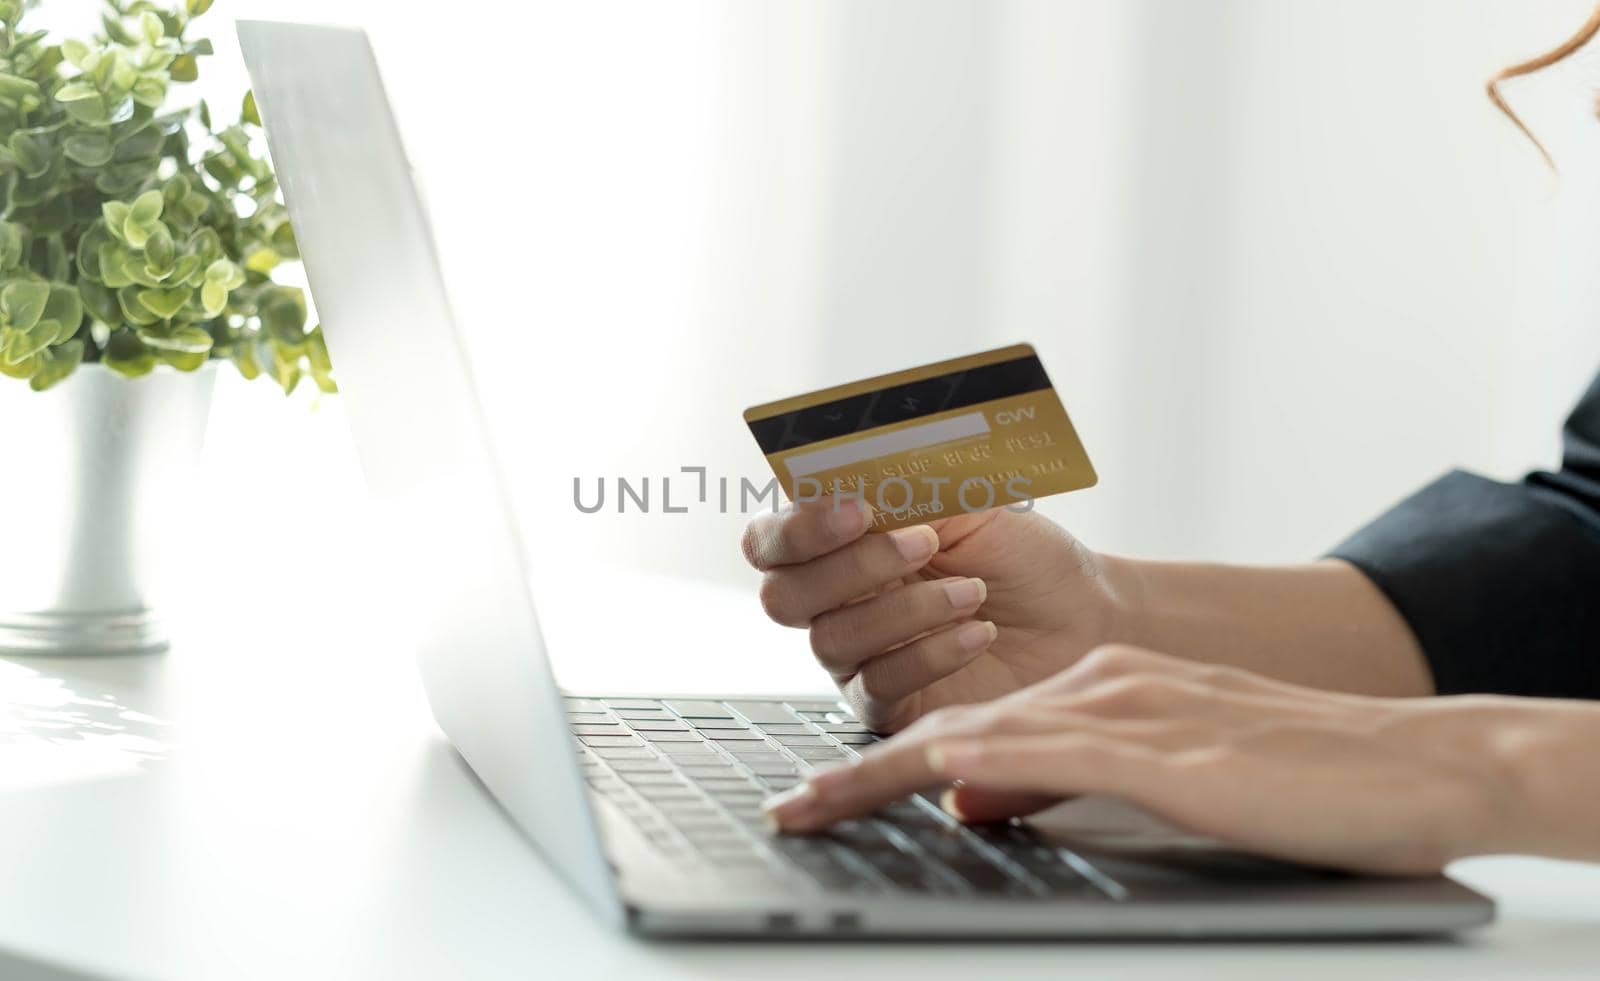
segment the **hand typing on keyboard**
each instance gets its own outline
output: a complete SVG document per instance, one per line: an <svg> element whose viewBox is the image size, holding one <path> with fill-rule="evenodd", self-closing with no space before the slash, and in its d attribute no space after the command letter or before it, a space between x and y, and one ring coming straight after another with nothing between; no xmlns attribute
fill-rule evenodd
<svg viewBox="0 0 1600 981"><path fill-rule="evenodd" d="M1547 751L1558 756L1600 735L1600 710L1571 701L1558 713L1539 700L1476 696L1396 699L1331 693L1275 681L1239 669L1211 667L1127 646L1104 647L1055 677L985 705L939 710L850 763L823 770L765 803L768 819L786 831L814 831L877 809L910 793L961 782L943 795L944 808L969 823L991 822L1035 811L1072 795L1105 794L1131 801L1181 828L1266 856L1370 872L1430 874L1460 856L1537 847L1531 819L1508 820L1508 804L1539 810L1540 795L1519 788L1518 767ZM1598 855L1588 823L1569 819L1572 832L1557 855ZM1544 807L1548 815L1580 811L1570 805ZM1553 792L1545 804L1582 796ZM1540 754L1519 751L1525 745L1543 746Z"/></svg>
<svg viewBox="0 0 1600 981"><path fill-rule="evenodd" d="M1096 555L1059 527L1039 515L997 509L879 534L866 534L871 515L852 499L824 498L752 520L741 543L748 562L765 574L760 596L767 613L782 625L808 628L814 655L833 677L858 718L879 732L897 732L934 708L993 699L1051 675L1117 634L1126 590L1117 585L1119 560Z"/></svg>

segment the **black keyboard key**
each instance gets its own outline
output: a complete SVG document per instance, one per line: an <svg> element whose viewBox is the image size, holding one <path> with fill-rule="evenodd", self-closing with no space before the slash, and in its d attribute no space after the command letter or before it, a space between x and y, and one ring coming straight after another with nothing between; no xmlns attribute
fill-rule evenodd
<svg viewBox="0 0 1600 981"><path fill-rule="evenodd" d="M701 742L684 742L664 741L654 743L655 747L672 758L677 760L696 759L719 759L716 749L712 746Z"/></svg>
<svg viewBox="0 0 1600 981"><path fill-rule="evenodd" d="M823 746L830 744L824 736L816 735L780 734L772 737L778 742L786 747L807 746Z"/></svg>
<svg viewBox="0 0 1600 981"><path fill-rule="evenodd" d="M650 750L641 745L634 747L599 747L594 749L594 753L601 758L614 763L618 761L654 761L658 759Z"/></svg>
<svg viewBox="0 0 1600 981"><path fill-rule="evenodd" d="M685 760L676 770L692 780L715 779L738 777L742 778L742 774L731 764L720 760L695 760Z"/></svg>
<svg viewBox="0 0 1600 981"><path fill-rule="evenodd" d="M1025 883L1013 877L997 865L975 856L954 860L946 864L974 891L986 894L1025 895L1034 892Z"/></svg>
<svg viewBox="0 0 1600 981"><path fill-rule="evenodd" d="M836 699L831 700L801 700L788 702L789 706L797 711L826 713L840 711L841 703Z"/></svg>
<svg viewBox="0 0 1600 981"><path fill-rule="evenodd" d="M850 758L845 751L833 746L788 746L790 752L801 759L811 761L843 760Z"/></svg>
<svg viewBox="0 0 1600 981"><path fill-rule="evenodd" d="M800 723L784 724L773 723L760 725L761 730L768 735L814 735L817 731L810 726Z"/></svg>
<svg viewBox="0 0 1600 981"><path fill-rule="evenodd" d="M614 714L623 719L630 720L647 720L651 719L668 720L674 718L663 708L653 707L651 708L631 708L615 709Z"/></svg>
<svg viewBox="0 0 1600 981"><path fill-rule="evenodd" d="M674 712L686 718L731 718L732 714L727 707L718 702L703 700L668 700L664 704Z"/></svg>
<svg viewBox="0 0 1600 981"><path fill-rule="evenodd" d="M676 742L702 742L703 738L699 733L691 731L677 731L669 730L665 731L649 730L640 732L637 734L653 743Z"/></svg>
<svg viewBox="0 0 1600 981"><path fill-rule="evenodd" d="M700 795L686 784L677 784L664 786L646 785L633 787L639 794L652 801L701 801Z"/></svg>
<svg viewBox="0 0 1600 981"><path fill-rule="evenodd" d="M575 723L570 728L576 735L599 736L625 736L629 734L629 730L620 724L597 724Z"/></svg>
<svg viewBox="0 0 1600 981"><path fill-rule="evenodd" d="M655 756L644 751L639 751L644 754L641 758L635 759L628 758L620 759L607 757L610 768L620 773L635 772L664 773L671 772L671 768ZM634 751L609 751L613 753Z"/></svg>
<svg viewBox="0 0 1600 981"><path fill-rule="evenodd" d="M745 718L754 723L794 723L798 721L798 717L794 715L783 704L775 702L730 702L729 705Z"/></svg>
<svg viewBox="0 0 1600 981"><path fill-rule="evenodd" d="M769 747L764 743L760 744L748 743L731 743L724 746L725 750L742 761L749 763L786 763L791 761L782 753Z"/></svg>
<svg viewBox="0 0 1600 981"><path fill-rule="evenodd" d="M686 786L681 777L671 772L663 772L641 771L635 772L623 771L618 774L624 782L634 786L657 785Z"/></svg>

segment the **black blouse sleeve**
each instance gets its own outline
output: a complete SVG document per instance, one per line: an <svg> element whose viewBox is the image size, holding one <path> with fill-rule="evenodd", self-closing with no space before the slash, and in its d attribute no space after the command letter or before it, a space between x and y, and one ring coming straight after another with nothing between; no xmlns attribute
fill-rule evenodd
<svg viewBox="0 0 1600 981"><path fill-rule="evenodd" d="M1413 629L1431 667L1439 694L1479 692L1600 699L1600 378L1596 379L1566 423L1562 468L1557 472L1534 472L1518 484L1504 484L1459 471L1444 476L1365 527L1330 553L1355 565L1384 592Z"/></svg>

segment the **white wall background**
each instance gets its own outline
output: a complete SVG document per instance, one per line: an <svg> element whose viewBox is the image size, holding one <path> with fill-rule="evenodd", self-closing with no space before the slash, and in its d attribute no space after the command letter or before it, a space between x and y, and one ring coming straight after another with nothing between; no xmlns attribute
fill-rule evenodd
<svg viewBox="0 0 1600 981"><path fill-rule="evenodd" d="M1100 549L1269 562L1310 557L1440 470L1460 464L1507 476L1556 459L1558 420L1600 362L1600 123L1592 117L1600 51L1511 89L1565 170L1556 180L1482 98L1482 80L1496 68L1563 39L1586 15L1587 0L1208 0L1002 0L458 2L446 8L369 0L223 0L211 16L220 45L205 84L228 104L244 86L226 21L233 14L365 23L371 30L438 228L449 277L536 552L548 568L577 553L689 575L746 581L735 547L739 515L578 515L571 502L572 477L658 476L698 464L717 474L762 476L762 462L738 415L747 404L1021 339L1036 343L1103 476L1100 487L1041 505ZM210 449L213 478L280 503L262 549L289 550L338 533L336 513L360 500L338 402L285 406L264 386L222 385Z"/></svg>

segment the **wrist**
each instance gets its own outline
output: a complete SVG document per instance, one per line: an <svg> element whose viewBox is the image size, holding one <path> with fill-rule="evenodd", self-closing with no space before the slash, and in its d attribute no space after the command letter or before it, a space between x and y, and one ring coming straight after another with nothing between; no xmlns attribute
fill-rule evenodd
<svg viewBox="0 0 1600 981"><path fill-rule="evenodd" d="M1594 832L1593 808L1600 799L1600 775L1592 765L1593 746L1600 745L1600 707L1574 702L1511 698L1485 698L1474 712L1485 732L1485 753L1493 815L1467 854L1518 853L1593 861L1600 856L1600 836Z"/></svg>
<svg viewBox="0 0 1600 981"><path fill-rule="evenodd" d="M1096 556L1104 601L1103 612L1095 640L1095 644L1122 643L1148 647L1151 641L1148 621L1150 608L1148 582L1144 572L1145 563L1140 560L1102 554Z"/></svg>

